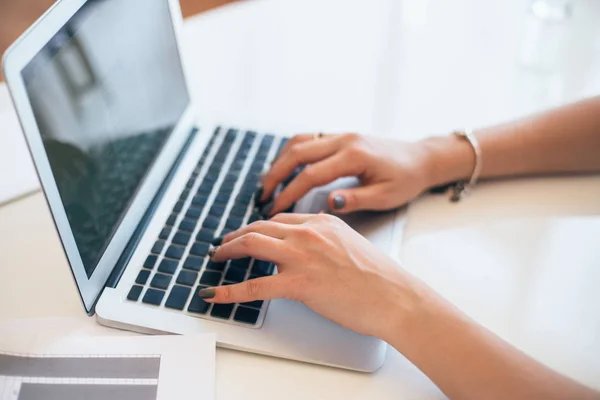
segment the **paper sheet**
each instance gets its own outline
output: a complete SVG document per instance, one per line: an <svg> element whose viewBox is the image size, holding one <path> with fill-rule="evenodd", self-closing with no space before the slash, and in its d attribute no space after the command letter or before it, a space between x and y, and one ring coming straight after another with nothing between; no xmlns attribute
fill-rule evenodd
<svg viewBox="0 0 600 400"><path fill-rule="evenodd" d="M12 108L4 109L0 109L0 205L14 199L37 190L40 186L21 128L16 115Z"/></svg>
<svg viewBox="0 0 600 400"><path fill-rule="evenodd" d="M0 400L73 400L81 398L92 400L108 398L125 398L133 400L203 399L214 399L215 373L215 335L173 336L142 336L100 327L89 317L22 320L0 325Z"/></svg>

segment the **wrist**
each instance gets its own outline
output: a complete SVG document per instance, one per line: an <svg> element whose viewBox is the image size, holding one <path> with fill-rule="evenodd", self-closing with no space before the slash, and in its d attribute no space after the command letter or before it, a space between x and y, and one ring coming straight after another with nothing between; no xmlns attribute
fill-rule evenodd
<svg viewBox="0 0 600 400"><path fill-rule="evenodd" d="M390 306L391 314L387 330L381 338L411 360L421 348L431 346L430 342L436 336L440 326L447 326L447 321L456 319L454 307L421 280L406 273L402 301ZM408 292L406 286L410 287Z"/></svg>
<svg viewBox="0 0 600 400"><path fill-rule="evenodd" d="M428 183L428 187L432 187L460 180L468 180L472 175L475 165L475 155L471 146L466 140L462 140L454 135L448 135L449 136L431 137L420 141L419 144L424 150L426 157L425 165Z"/></svg>
<svg viewBox="0 0 600 400"><path fill-rule="evenodd" d="M388 310L388 318L381 321L383 325L379 327L379 333L377 336L391 345L400 351L399 345L410 340L409 332L414 332L422 322L424 316L433 314L436 308L434 304L437 298L437 294L425 284L412 275L399 268L397 275L392 278L388 277L389 289L381 292L385 300L384 308Z"/></svg>

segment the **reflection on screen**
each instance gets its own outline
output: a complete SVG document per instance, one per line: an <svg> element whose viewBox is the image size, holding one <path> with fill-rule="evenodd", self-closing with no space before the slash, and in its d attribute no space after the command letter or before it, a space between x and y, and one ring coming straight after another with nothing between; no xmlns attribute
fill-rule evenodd
<svg viewBox="0 0 600 400"><path fill-rule="evenodd" d="M51 166L76 242L89 278L148 170L189 102L179 58L167 0L92 0L87 2L32 60L23 72L24 81Z"/></svg>

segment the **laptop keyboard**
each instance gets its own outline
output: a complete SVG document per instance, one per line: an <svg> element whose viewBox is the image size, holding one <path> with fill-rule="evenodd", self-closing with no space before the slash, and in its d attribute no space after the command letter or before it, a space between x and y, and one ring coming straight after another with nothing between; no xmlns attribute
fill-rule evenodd
<svg viewBox="0 0 600 400"><path fill-rule="evenodd" d="M261 174L288 139L277 139L271 135L259 135L254 132L217 129L213 135L146 259L143 264L127 296L128 300L154 306L160 306L195 316L249 326L260 327L269 302L257 301L239 304L209 304L196 294L203 288L240 283L246 280L272 275L276 267L269 262L247 258L220 263L212 262L208 256L211 240L262 218L254 208L254 196Z"/></svg>

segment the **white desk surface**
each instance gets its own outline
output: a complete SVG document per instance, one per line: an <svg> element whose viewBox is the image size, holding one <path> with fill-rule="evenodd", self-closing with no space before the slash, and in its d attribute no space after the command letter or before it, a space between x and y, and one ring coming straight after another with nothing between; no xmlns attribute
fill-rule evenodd
<svg viewBox="0 0 600 400"><path fill-rule="evenodd" d="M248 127L279 130L283 132L349 130L408 139L446 131L457 126L487 124L600 92L600 27L593 23L600 17L600 3L593 0L575 1L575 14L569 23L551 27L538 25L527 16L526 1L428 0L266 0L241 3L190 19L186 24L186 61L199 114ZM442 197L427 196L411 204L402 250L403 265L485 326L546 364L600 390L600 246L600 176L486 182L466 201L455 206ZM305 399L309 398L346 399L443 399L438 389L401 355L391 349L384 367L375 374L367 375L223 350L217 352L217 399ZM0 319L83 315L83 311L42 194L38 193L0 208ZM555 54L538 52L546 47L549 34ZM10 104L0 96L0 112ZM548 62L553 56L562 59L561 63ZM563 46L556 45L557 36L563 39Z"/></svg>

